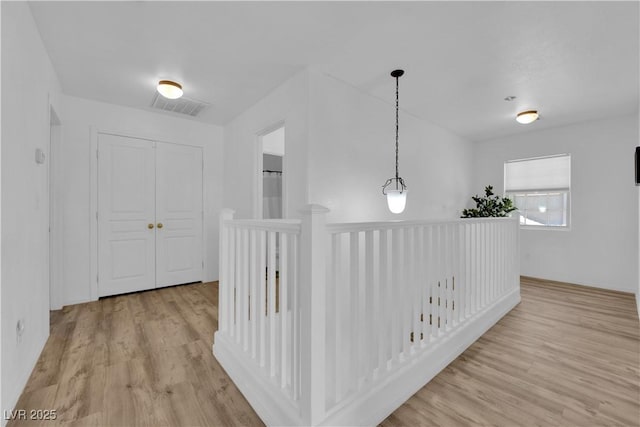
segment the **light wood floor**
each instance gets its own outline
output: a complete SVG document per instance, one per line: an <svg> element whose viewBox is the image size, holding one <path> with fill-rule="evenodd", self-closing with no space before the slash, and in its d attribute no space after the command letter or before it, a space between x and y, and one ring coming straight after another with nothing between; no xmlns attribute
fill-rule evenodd
<svg viewBox="0 0 640 427"><path fill-rule="evenodd" d="M463 426L467 425L528 426L640 426L640 336L635 302L632 295L524 278L521 303L441 373L384 421L382 426ZM260 420L211 354L211 340L217 325L217 284L209 283L170 288L104 299L96 302L72 306L52 313L51 335L18 403L17 409L56 409L57 421L43 421L41 425L108 426L202 426L262 425ZM35 425L13 421L8 426Z"/></svg>

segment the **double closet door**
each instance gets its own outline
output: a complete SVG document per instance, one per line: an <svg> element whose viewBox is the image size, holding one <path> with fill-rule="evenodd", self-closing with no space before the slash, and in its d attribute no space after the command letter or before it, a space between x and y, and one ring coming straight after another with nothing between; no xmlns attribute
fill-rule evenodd
<svg viewBox="0 0 640 427"><path fill-rule="evenodd" d="M99 133L98 143L98 296L105 296L199 281L203 279L203 177L202 149L196 147L164 143L135 138Z"/></svg>

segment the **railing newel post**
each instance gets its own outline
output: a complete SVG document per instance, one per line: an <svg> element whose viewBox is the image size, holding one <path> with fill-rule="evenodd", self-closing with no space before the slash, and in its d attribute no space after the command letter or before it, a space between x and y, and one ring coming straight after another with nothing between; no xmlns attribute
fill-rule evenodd
<svg viewBox="0 0 640 427"><path fill-rule="evenodd" d="M326 242L327 238L326 215L330 210L322 206L312 204L304 207L300 212L302 216L300 247L300 333L300 357L301 393L300 398L302 418L307 425L317 425L325 418L325 394L326 352L325 348L326 310Z"/></svg>
<svg viewBox="0 0 640 427"><path fill-rule="evenodd" d="M224 222L233 219L235 211L231 209L225 208L221 210L219 217L219 259L220 263L219 268L218 293L219 319L219 331L226 331L228 327L227 310L226 303L228 300L228 291L230 284L226 282L229 278L228 270L229 268L228 262L230 258L226 252L226 245L228 245L229 234Z"/></svg>

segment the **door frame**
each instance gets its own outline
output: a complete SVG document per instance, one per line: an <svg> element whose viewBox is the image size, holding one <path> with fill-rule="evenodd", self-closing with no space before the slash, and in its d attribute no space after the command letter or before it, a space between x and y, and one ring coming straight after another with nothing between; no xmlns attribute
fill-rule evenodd
<svg viewBox="0 0 640 427"><path fill-rule="evenodd" d="M262 138L266 135L280 128L284 128L285 132L285 152L282 160L282 215L283 219L288 218L287 205L287 187L286 162L287 164L286 124L285 120L280 120L255 132L255 141L254 145L255 149L254 156L254 183L253 218L258 219L263 219L263 147Z"/></svg>
<svg viewBox="0 0 640 427"><path fill-rule="evenodd" d="M99 298L98 285L99 266L98 253L98 164L98 140L99 134L105 134L138 139L169 144L194 147L202 149L202 204L203 208L202 223L203 230L201 242L202 247L203 261L206 257L205 233L206 227L204 214L205 206L205 192L204 155L205 151L203 146L198 145L177 143L150 136L143 136L129 132L116 131L96 128L96 126L90 126L90 207L89 211L90 229L90 300L94 301ZM205 270L203 266L203 281Z"/></svg>
<svg viewBox="0 0 640 427"><path fill-rule="evenodd" d="M62 308L63 295L62 294L62 265L63 259L62 255L63 247L62 243L61 200L59 187L62 180L60 174L60 159L62 136L62 124L56 109L50 99L49 106L49 129L48 166L49 228L49 305L49 310L57 310Z"/></svg>

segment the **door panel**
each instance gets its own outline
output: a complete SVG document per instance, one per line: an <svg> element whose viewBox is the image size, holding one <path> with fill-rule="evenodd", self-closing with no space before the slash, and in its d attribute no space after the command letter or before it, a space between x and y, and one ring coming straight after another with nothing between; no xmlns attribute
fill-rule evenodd
<svg viewBox="0 0 640 427"><path fill-rule="evenodd" d="M202 148L164 143L156 143L156 189L156 223L158 227L156 234L156 283L158 287L199 281L203 279L203 242L202 168Z"/></svg>
<svg viewBox="0 0 640 427"><path fill-rule="evenodd" d="M98 254L99 296L103 296L155 288L155 228L149 229L148 224L155 224L155 167L153 142L139 139L104 134L100 134L98 144Z"/></svg>

